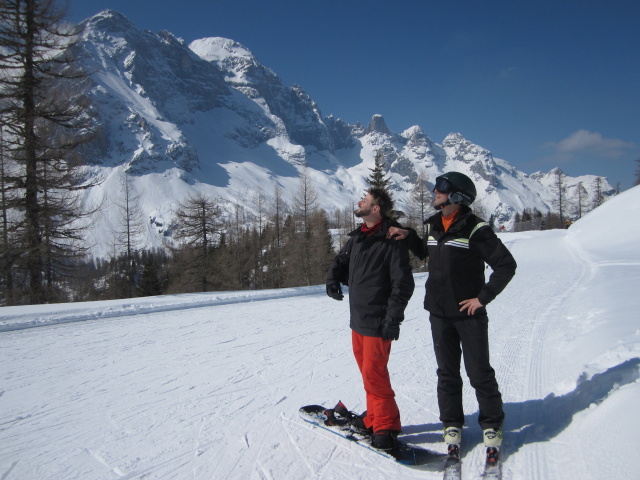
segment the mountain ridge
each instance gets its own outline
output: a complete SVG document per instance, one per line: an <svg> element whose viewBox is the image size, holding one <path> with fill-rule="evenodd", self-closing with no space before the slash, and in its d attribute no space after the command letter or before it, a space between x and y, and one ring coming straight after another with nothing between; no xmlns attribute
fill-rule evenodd
<svg viewBox="0 0 640 480"><path fill-rule="evenodd" d="M299 85L285 86L275 72L260 63L247 47L233 40L214 36L187 43L164 30L156 34L138 29L124 15L108 9L82 22L83 31L78 46L85 69L92 73L92 113L100 134L86 151L88 175L102 178L100 186L87 191L84 202L91 203L118 196L118 179L126 174L141 197L141 208L149 222L145 240L146 247L165 245L170 238L177 203L191 194L200 193L220 199L229 215L237 205L254 212L257 192L268 200L278 185L288 202L297 190L301 170L306 169L320 200L319 206L329 211L350 206L363 194L376 154L382 152L398 209L407 210L414 182L421 173L431 188L436 176L448 170L458 170L472 177L479 191L477 208L484 216L492 216L496 223L511 229L516 214L528 208L545 214L553 209L552 172L527 175L459 133L451 133L438 145L417 124L397 134L389 130L382 114L374 114L368 124L349 124L331 114L324 117L319 106ZM593 202L592 183L599 177L606 197L614 192L604 177L589 176L565 177L568 201L573 201L581 182L588 202ZM97 255L107 255L108 245L104 244L106 221L100 221L93 236ZM104 217L114 217L111 210Z"/></svg>

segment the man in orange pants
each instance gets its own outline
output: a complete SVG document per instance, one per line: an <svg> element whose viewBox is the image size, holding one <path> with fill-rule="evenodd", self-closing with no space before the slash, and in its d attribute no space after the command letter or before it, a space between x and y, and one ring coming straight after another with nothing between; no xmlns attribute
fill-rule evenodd
<svg viewBox="0 0 640 480"><path fill-rule="evenodd" d="M326 284L328 295L337 300L343 300L341 283L349 286L350 322L354 355L362 375L367 401L367 414L362 420L364 428L372 433L371 444L377 449L389 450L395 447L397 436L401 429L400 415L387 368L392 341L399 338L400 325L404 318L404 311L414 289L414 281L409 260L408 248L405 240L386 239L388 228L399 225L389 218L393 204L387 192L380 188L371 188L358 204L355 215L365 221L363 225L349 234L350 238L330 266Z"/></svg>

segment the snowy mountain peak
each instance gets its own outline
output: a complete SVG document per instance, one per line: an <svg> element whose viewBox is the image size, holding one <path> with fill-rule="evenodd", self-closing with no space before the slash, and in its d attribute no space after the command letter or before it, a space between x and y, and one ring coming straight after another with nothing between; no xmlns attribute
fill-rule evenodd
<svg viewBox="0 0 640 480"><path fill-rule="evenodd" d="M99 128L99 137L87 149L86 158L96 176L109 179L87 194L86 202L100 203L97 199L116 187L123 171L134 174L134 188L145 194L143 209L151 224L166 227L150 228L147 246L164 245L174 214L174 204L192 193L202 193L230 204L242 203L249 211L253 208L249 193L259 188L270 193L279 184L288 202L296 191L300 168L305 165L326 202L323 207L330 211L348 205L363 190L376 154L383 152L398 209L408 210L412 191L420 175L430 183L445 170L458 170L470 175L484 193L474 205L482 212L488 212L509 228L517 212L532 208L544 214L553 209L553 194L546 177L527 176L503 160L494 159L491 152L465 139L460 133L449 134L439 146L417 124L398 135L390 130L381 114L374 114L365 128L359 121L352 125L331 115L323 117L320 107L299 85L286 86L274 71L259 63L248 48L231 39L219 37L202 38L188 45L165 30L157 34L139 30L120 13L108 9L82 23L84 29L79 46L86 71L92 72L93 118ZM612 191L603 178L602 191ZM108 241L97 237L96 244ZM98 255L109 247L101 246Z"/></svg>
<svg viewBox="0 0 640 480"><path fill-rule="evenodd" d="M223 61L230 57L239 58L243 58L255 62L253 54L245 47L236 41L220 37L210 37L193 41L188 47L200 57L207 61Z"/></svg>
<svg viewBox="0 0 640 480"><path fill-rule="evenodd" d="M417 126L414 126L407 129L400 134L401 137L407 139L408 145L421 146L427 146L431 149L434 145L434 142L428 137L421 127Z"/></svg>
<svg viewBox="0 0 640 480"><path fill-rule="evenodd" d="M226 81L234 86L245 85L251 85L255 87L262 83L282 85L279 78L273 71L259 63L250 50L239 43L232 40L220 37L210 37L193 41L189 46L192 52L205 61L216 65L222 70L227 72Z"/></svg>
<svg viewBox="0 0 640 480"><path fill-rule="evenodd" d="M383 116L379 114L374 114L367 128L367 133L374 133L372 132L388 135L392 135L392 133L387 127Z"/></svg>
<svg viewBox="0 0 640 480"><path fill-rule="evenodd" d="M442 146L446 146L451 143L459 143L465 141L465 139L462 134L457 132L453 132L448 134L443 141Z"/></svg>
<svg viewBox="0 0 640 480"><path fill-rule="evenodd" d="M421 137L426 136L425 133L421 127L417 125L410 127L401 133L401 136L406 137L404 138Z"/></svg>
<svg viewBox="0 0 640 480"><path fill-rule="evenodd" d="M465 138L461 133L449 133L445 138L442 143L443 148L454 148L460 150L468 150L475 147L478 148L483 148L474 144L470 141Z"/></svg>
<svg viewBox="0 0 640 480"><path fill-rule="evenodd" d="M87 19L83 23L86 25L92 25L96 28L105 29L110 26L116 31L125 28L136 29L135 25L126 17L118 11L110 9L106 9Z"/></svg>
<svg viewBox="0 0 640 480"><path fill-rule="evenodd" d="M466 163L480 161L484 163L494 160L490 151L480 146L473 143L465 138L459 133L450 133L445 139L442 144L442 147L446 150L449 157Z"/></svg>

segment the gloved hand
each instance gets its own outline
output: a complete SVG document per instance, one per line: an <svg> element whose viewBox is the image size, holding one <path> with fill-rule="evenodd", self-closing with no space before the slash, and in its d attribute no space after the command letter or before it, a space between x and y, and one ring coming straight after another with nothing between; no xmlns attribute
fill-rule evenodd
<svg viewBox="0 0 640 480"><path fill-rule="evenodd" d="M331 283L326 285L326 287L327 295L334 299L339 301L343 300L344 296L341 288L339 284L337 283Z"/></svg>
<svg viewBox="0 0 640 480"><path fill-rule="evenodd" d="M398 340L400 331L400 322L392 320L386 320L382 327L381 335L384 340Z"/></svg>

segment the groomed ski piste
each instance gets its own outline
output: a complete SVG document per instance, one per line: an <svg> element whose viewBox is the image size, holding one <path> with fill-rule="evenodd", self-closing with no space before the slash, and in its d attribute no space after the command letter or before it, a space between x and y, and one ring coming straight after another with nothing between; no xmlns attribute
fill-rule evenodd
<svg viewBox="0 0 640 480"><path fill-rule="evenodd" d="M364 410L364 391L351 351L347 299L340 303L327 297L322 286L253 292L221 292L75 304L0 308L0 480L225 479L441 479L442 473L414 471L302 421L297 413L300 406L310 404L334 405L340 399L352 410ZM503 479L551 480L632 479L640 469L640 416L637 411L640 389L640 186L618 195L574 224L571 229L500 234L518 262L517 275L504 292L489 306L491 354L506 406ZM436 374L427 314L422 307L426 274L416 274L417 288L409 304L399 340L393 345L389 369L403 419L405 440L444 453L436 401ZM479 478L484 456L474 394L466 382L464 394L467 417L462 446L462 479Z"/></svg>

